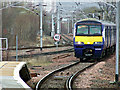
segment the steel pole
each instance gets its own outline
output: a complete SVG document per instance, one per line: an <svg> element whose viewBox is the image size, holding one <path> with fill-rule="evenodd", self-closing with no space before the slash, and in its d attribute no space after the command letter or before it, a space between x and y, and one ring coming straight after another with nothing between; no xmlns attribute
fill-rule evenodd
<svg viewBox="0 0 120 90"><path fill-rule="evenodd" d="M18 36L16 34L16 61L18 61Z"/></svg>
<svg viewBox="0 0 120 90"><path fill-rule="evenodd" d="M51 37L53 37L55 33L54 28L54 14L52 14L52 28Z"/></svg>
<svg viewBox="0 0 120 90"><path fill-rule="evenodd" d="M61 34L61 21L59 16L59 31Z"/></svg>
<svg viewBox="0 0 120 90"><path fill-rule="evenodd" d="M68 35L70 33L69 26L69 17L68 20Z"/></svg>
<svg viewBox="0 0 120 90"><path fill-rule="evenodd" d="M118 82L119 80L119 9L120 1L117 0L116 5L117 6L116 13L116 21L117 29L116 34L117 38L116 43L116 71L115 78L115 82Z"/></svg>
<svg viewBox="0 0 120 90"><path fill-rule="evenodd" d="M2 38L2 10L0 10L0 38ZM2 61L2 49L1 51L2 47L2 39L0 39L0 61ZM0 8L2 8L2 1L0 0Z"/></svg>
<svg viewBox="0 0 120 90"><path fill-rule="evenodd" d="M72 35L74 31L74 22L72 17Z"/></svg>
<svg viewBox="0 0 120 90"><path fill-rule="evenodd" d="M57 17L57 34L61 33L60 32L60 25L59 22L60 24L59 17L59 7L58 5Z"/></svg>
<svg viewBox="0 0 120 90"><path fill-rule="evenodd" d="M2 62L2 39L0 39L0 59Z"/></svg>
<svg viewBox="0 0 120 90"><path fill-rule="evenodd" d="M43 38L42 33L42 4L40 7L40 49L42 52L42 36Z"/></svg>
<svg viewBox="0 0 120 90"><path fill-rule="evenodd" d="M104 21L105 14L103 10L103 19Z"/></svg>

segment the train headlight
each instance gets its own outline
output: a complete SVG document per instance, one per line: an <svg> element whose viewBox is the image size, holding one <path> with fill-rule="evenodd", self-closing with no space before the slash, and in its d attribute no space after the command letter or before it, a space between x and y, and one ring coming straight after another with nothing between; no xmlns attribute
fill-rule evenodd
<svg viewBox="0 0 120 90"><path fill-rule="evenodd" d="M83 44L85 43L78 41L80 42L75 42L75 44Z"/></svg>
<svg viewBox="0 0 120 90"><path fill-rule="evenodd" d="M102 42L94 42L94 44L97 44L102 45L104 43Z"/></svg>

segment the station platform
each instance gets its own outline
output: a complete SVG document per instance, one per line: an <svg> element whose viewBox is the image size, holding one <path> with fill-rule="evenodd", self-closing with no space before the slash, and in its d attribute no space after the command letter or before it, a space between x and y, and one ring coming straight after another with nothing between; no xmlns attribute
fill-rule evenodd
<svg viewBox="0 0 120 90"><path fill-rule="evenodd" d="M22 62L10 61L4 61L0 62L0 88L12 88L10 89L14 88L18 89L16 88L27 89L31 89L25 82L29 80L31 78L28 70L26 64L26 62Z"/></svg>

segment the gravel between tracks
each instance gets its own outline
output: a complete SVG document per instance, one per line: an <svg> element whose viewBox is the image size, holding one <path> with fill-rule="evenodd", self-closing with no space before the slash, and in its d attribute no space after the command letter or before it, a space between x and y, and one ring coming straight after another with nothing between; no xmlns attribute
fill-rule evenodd
<svg viewBox="0 0 120 90"><path fill-rule="evenodd" d="M35 72L39 73L38 77L32 77L32 79L26 83L30 86L30 87L35 88L35 86L40 79L41 79L46 75L52 71L62 67L67 66L67 65L75 62L79 60L80 59L76 59L74 56L73 58L74 54L72 53L70 54L73 55L65 58L59 59L53 59L52 61L53 63L47 66L38 67L30 68L29 67L30 72Z"/></svg>
<svg viewBox="0 0 120 90"><path fill-rule="evenodd" d="M111 84L110 85L110 81L114 81L115 73L115 55L111 55L111 57L110 55L108 59L107 57L107 60L101 62L96 65L90 69L89 69L80 75L80 77L83 77L78 79L77 80L76 85L74 85L74 88L115 88L118 86ZM54 70L61 67L62 66L64 66L71 63L72 61L76 61L76 58L72 56L70 57L69 57L57 60L53 60L54 63L49 66L43 67L37 67L40 69L37 69L37 73L38 72L41 74L37 77L32 77L32 79L31 80L26 83L28 83L30 87L34 88L37 82L44 76L53 70ZM78 58L77 60L79 60Z"/></svg>
<svg viewBox="0 0 120 90"><path fill-rule="evenodd" d="M75 84L72 86L75 88L115 88L120 90L119 86L118 88L116 84L112 85L114 84L110 84L110 82L115 80L115 55L111 55L108 59L99 63L93 67L94 68L89 69L81 74L79 76L75 81Z"/></svg>

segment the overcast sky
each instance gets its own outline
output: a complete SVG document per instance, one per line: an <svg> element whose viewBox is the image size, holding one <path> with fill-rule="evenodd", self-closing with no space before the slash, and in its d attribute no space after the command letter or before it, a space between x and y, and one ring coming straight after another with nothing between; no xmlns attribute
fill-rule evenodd
<svg viewBox="0 0 120 90"><path fill-rule="evenodd" d="M63 2L107 2L105 1L110 2L116 2L116 0L44 0L46 2L51 2L52 1L57 2L55 1L60 2L58 1ZM34 2L39 2L43 0L1 0L0 1L5 2L12 1L10 2L15 1L21 1ZM119 1L120 1L120 0L117 0Z"/></svg>
<svg viewBox="0 0 120 90"><path fill-rule="evenodd" d="M116 0L43 0L46 2L50 2L52 1L57 2L55 1L60 2L116 2ZM41 0L39 0L39 1L40 1Z"/></svg>

